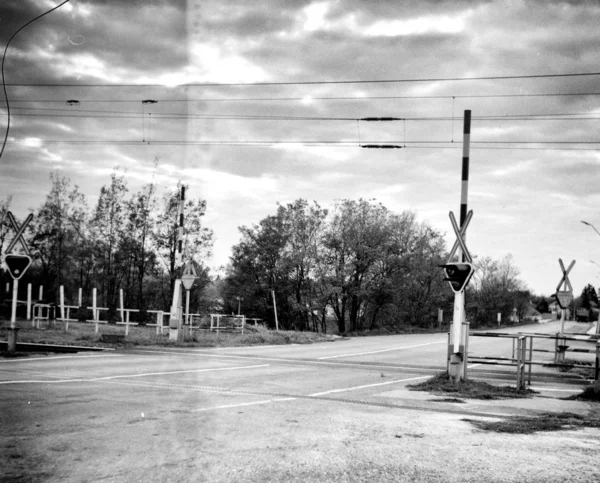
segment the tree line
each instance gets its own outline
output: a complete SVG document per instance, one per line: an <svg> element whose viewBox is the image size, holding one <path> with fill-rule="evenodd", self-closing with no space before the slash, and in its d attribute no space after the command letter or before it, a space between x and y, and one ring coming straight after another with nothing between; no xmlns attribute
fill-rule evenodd
<svg viewBox="0 0 600 483"><path fill-rule="evenodd" d="M120 289L125 295L124 305L129 308L168 310L175 280L181 269L177 264L176 256L179 193L177 189L167 190L159 195L155 183L146 183L138 192L130 193L123 173L116 168L110 176L109 182L101 187L95 205L90 209L86 198L68 177L55 173L50 174L51 188L43 204L33 212L34 217L27 229L25 237L32 253L34 262L23 278L24 282L44 286L44 300L53 303L58 302L58 288L62 285L72 304L76 298L79 288L83 288L84 304L89 306L93 287L97 289L98 304L113 309L118 306ZM213 241L213 232L200 223L207 209L205 201L190 199L185 204L186 241L198 275L195 292L195 305L201 305L201 292L210 281L208 268L202 262L210 255ZM11 229L5 212L10 211L11 198L6 198L0 205L0 251L11 238ZM10 279L8 274L2 270L2 283Z"/></svg>
<svg viewBox="0 0 600 483"><path fill-rule="evenodd" d="M240 227L241 241L234 246L227 274L219 287L227 310L234 312L243 303L244 311L273 322L275 306L285 328L300 330L327 331L327 321L334 320L339 333L378 330L404 330L410 327L431 327L437 325L438 309L442 309L447 319L452 316L453 296L440 266L446 262L448 254L443 235L426 223L417 221L415 212L394 213L375 200L337 200L330 211L317 203L299 199L292 203L278 206L275 214L267 216L257 224ZM468 314L473 327L495 321L498 311L507 319L516 307L520 314L524 314L533 297L519 278L519 273L511 256L507 256L498 262L486 257L475 259L476 275L467 292Z"/></svg>
<svg viewBox="0 0 600 483"><path fill-rule="evenodd" d="M240 240L233 248L224 276L210 274L207 264L213 245L213 231L201 223L207 208L205 199L187 199L185 203L185 241L199 277L192 291L191 310L198 313L225 312L260 318L274 326L276 307L280 328L299 330L351 332L382 330L397 331L412 327L431 327L437 324L438 310L443 309L446 321L452 317L453 296L441 268L448 256L444 235L425 222L419 222L414 211L393 212L375 200L337 200L329 209L303 199L286 204L278 204L274 213L251 225L239 227ZM175 280L182 273L181 259L177 254L179 192L176 188L159 193L155 183L150 182L134 193L130 193L125 175L117 167L99 191L96 203L90 209L87 199L68 177L56 172L50 175L51 187L43 204L36 210L26 235L35 261L23 281L45 286L46 301L58 302L58 287L63 285L72 302L81 286L88 305L92 288L98 288L99 303L113 309L117 307L120 288L124 291L126 308L169 310ZM494 322L499 311L506 321L515 309L523 317L534 297L519 278L519 272L511 256L496 261L488 257L475 257L476 272L467 291L467 313L473 327ZM7 216L11 199L0 200L0 254L11 238ZM10 279L4 269L0 274L3 284Z"/></svg>

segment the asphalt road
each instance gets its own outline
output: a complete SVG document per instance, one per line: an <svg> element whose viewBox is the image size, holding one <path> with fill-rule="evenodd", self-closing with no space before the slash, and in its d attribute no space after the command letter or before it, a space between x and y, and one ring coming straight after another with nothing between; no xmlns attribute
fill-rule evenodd
<svg viewBox="0 0 600 483"><path fill-rule="evenodd" d="M453 434L473 435L463 417L497 417L537 410L533 407L501 406L482 401L459 405L438 400L425 393L406 390L406 385L424 380L446 368L447 334L429 334L357 338L322 344L214 349L147 349L0 360L1 481L431 481L538 481L534 479L503 479L507 470L515 478L520 472L507 460L505 469L491 469L486 473L463 473L460 466L446 465L441 469L429 459L436 452L442 463L460 460L461 448L451 443ZM550 397L578 391L578 381L558 377L556 370L536 366L532 385ZM471 337L470 349L478 355L510 355L511 341L497 338ZM469 372L472 377L505 384L514 383L514 369L473 364ZM515 329L551 333L557 331L557 323ZM441 437L449 439L447 450L439 452ZM536 348L550 347L554 342L540 341ZM551 475L564 481L573 481L556 472ZM548 475L539 481L556 481ZM424 437L433 439L419 447ZM463 469L474 463L463 463Z"/></svg>

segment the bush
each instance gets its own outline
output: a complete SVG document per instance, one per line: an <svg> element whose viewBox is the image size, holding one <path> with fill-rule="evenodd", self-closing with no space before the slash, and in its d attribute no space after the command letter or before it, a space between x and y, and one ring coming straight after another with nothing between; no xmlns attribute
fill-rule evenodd
<svg viewBox="0 0 600 483"><path fill-rule="evenodd" d="M83 306L79 306L76 313L76 317L79 322L86 322L86 320L91 320L93 316L91 310Z"/></svg>

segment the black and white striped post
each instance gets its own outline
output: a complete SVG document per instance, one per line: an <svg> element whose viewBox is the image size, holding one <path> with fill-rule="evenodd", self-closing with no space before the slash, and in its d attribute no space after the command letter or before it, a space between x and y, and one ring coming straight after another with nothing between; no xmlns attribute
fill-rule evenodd
<svg viewBox="0 0 600 483"><path fill-rule="evenodd" d="M464 291L455 294L453 317L453 323L451 333L451 349L449 369L450 373L449 376L454 381L462 380L467 380L468 338L468 334L469 328L467 324L465 309L465 300ZM469 155L470 151L471 110L464 110L463 137L463 153L462 162L461 185L460 228L462 228L467 218L468 208ZM465 254L459 251L458 260L464 262L466 261ZM462 238L466 240L466 233Z"/></svg>
<svg viewBox="0 0 600 483"><path fill-rule="evenodd" d="M169 321L169 340L183 341L183 329L182 324L183 320L183 300L182 291L183 285L181 276L175 280L173 291L172 305L171 305ZM177 253L182 254L183 249L184 227L184 215L185 193L185 188L182 184L180 188L177 215L178 220L177 227Z"/></svg>
<svg viewBox="0 0 600 483"><path fill-rule="evenodd" d="M178 206L178 216L179 220L178 231L178 251L180 255L182 251L184 233L184 215L185 193L185 187L181 185L180 194L180 200Z"/></svg>
<svg viewBox="0 0 600 483"><path fill-rule="evenodd" d="M471 110L465 110L464 113L463 136L463 148L461 186L461 196L460 219L460 228L464 224L467 214L468 191L469 169L470 140L471 120Z"/></svg>

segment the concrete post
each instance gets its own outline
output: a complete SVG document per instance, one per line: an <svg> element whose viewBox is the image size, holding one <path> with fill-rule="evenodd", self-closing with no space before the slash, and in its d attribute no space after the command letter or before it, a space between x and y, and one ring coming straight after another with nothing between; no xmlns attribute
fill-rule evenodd
<svg viewBox="0 0 600 483"><path fill-rule="evenodd" d="M30 282L27 287L27 320L31 320L31 316L32 298L32 285Z"/></svg>
<svg viewBox="0 0 600 483"><path fill-rule="evenodd" d="M13 279L13 295L11 315L11 322L8 334L8 348L7 346L8 353L14 354L16 351L17 339L17 335L18 329L16 325L16 313L18 293L18 279Z"/></svg>

